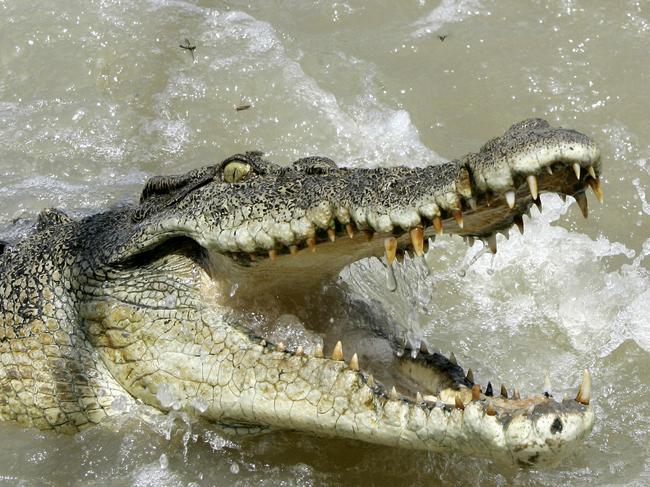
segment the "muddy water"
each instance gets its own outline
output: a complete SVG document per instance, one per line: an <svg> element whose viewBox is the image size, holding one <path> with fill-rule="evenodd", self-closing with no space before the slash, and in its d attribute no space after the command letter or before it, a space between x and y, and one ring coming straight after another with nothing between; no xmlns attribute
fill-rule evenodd
<svg viewBox="0 0 650 487"><path fill-rule="evenodd" d="M584 221L574 205L546 197L543 216L534 210L525 235L499 241L499 254L465 265L481 247L467 248L460 240L439 239L429 255L431 286L402 286L397 294L386 292L382 274L373 261L360 262L343 274L352 290L376 298L393 319L475 369L479 380L495 379L535 392L540 390L544 370L549 370L557 394L574 392L582 367L592 370L597 424L587 442L555 469L515 470L456 455L413 452L293 434L229 440L180 414L155 418L140 409L71 438L0 424L0 478L8 484L39 485L250 485L405 484L456 485L644 485L650 481L650 275L648 271L650 248L650 116L648 46L650 42L650 3L642 1L479 1L329 2L293 0L268 2L102 1L0 1L0 237L13 240L28 230L40 208L53 205L81 215L134 199L147 176L185 171L245 149L261 149L282 163L307 154L324 154L351 166L433 163L463 155L521 118L536 116L586 132L598 141L604 154L606 204L600 206L591 197L592 215ZM405 282L414 282L415 271L407 265L401 272ZM194 55L178 46L187 38L196 48Z"/></svg>

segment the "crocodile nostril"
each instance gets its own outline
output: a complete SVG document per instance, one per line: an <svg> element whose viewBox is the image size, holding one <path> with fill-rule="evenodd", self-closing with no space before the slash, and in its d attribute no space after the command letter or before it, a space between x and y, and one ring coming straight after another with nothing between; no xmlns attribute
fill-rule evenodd
<svg viewBox="0 0 650 487"><path fill-rule="evenodd" d="M563 429L563 425L562 422L559 417L556 417L552 424L550 428L551 433L554 434L561 433Z"/></svg>

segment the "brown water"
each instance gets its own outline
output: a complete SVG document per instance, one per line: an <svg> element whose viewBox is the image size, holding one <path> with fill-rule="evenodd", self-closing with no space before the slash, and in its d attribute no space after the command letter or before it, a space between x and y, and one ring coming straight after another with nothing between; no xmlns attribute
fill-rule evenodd
<svg viewBox="0 0 650 487"><path fill-rule="evenodd" d="M230 441L179 414L150 419L146 410L132 411L104 426L68 438L0 424L0 479L11 485L321 485L348 484L403 485L647 485L650 481L650 275L648 268L650 249L650 96L650 3L646 1L423 1L328 2L297 0L259 2L111 1L0 0L0 238L15 239L27 230L41 207L56 206L84 215L136 197L146 176L182 172L246 149L261 149L282 163L309 154L323 154L352 166L433 163L469 152L519 119L535 116L585 132L597 140L603 150L605 202L601 207L591 197L592 215L584 221L575 207L547 197L543 217L534 211L525 236L500 241L497 258L482 257L464 272L459 272L481 245L468 250L460 240L438 240L429 256L435 292L415 287L388 294L374 262L365 261L343 273L352 288L383 301L386 313L445 350L454 350L460 361L475 368L480 380L497 377L530 392L540 390L545 368L549 370L558 394L574 392L582 367L591 368L597 425L585 444L556 468L543 470L507 469L482 460L284 434ZM196 60L178 45L187 38L196 45ZM345 322L334 325L345 335Z"/></svg>

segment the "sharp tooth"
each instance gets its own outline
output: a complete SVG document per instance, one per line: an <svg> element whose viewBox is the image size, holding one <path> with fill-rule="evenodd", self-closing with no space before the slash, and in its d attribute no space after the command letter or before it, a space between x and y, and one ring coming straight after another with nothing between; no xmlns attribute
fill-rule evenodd
<svg viewBox="0 0 650 487"><path fill-rule="evenodd" d="M574 196L584 218L588 218L588 205L587 198L584 192L580 192L575 195Z"/></svg>
<svg viewBox="0 0 650 487"><path fill-rule="evenodd" d="M559 195L563 203L567 202L566 201L567 195L562 193L559 193Z"/></svg>
<svg viewBox="0 0 650 487"><path fill-rule="evenodd" d="M331 242L335 242L336 238L336 233L335 229L330 227L330 228L327 229L327 233L329 238Z"/></svg>
<svg viewBox="0 0 650 487"><path fill-rule="evenodd" d="M312 252L315 252L316 250L316 242L315 238L312 237L307 239L307 244L309 248Z"/></svg>
<svg viewBox="0 0 650 487"><path fill-rule="evenodd" d="M273 249L268 251L268 255L270 259L272 261L276 259L278 255L277 250Z"/></svg>
<svg viewBox="0 0 650 487"><path fill-rule="evenodd" d="M265 347L267 346L267 344L266 340L262 339L260 342L260 346Z"/></svg>
<svg viewBox="0 0 650 487"><path fill-rule="evenodd" d="M464 225L462 213L460 210L454 210L452 213L454 219L460 228L463 228Z"/></svg>
<svg viewBox="0 0 650 487"><path fill-rule="evenodd" d="M435 216L433 219L433 222L435 230L437 234L442 234L443 232L443 227L441 218L439 216Z"/></svg>
<svg viewBox="0 0 650 487"><path fill-rule="evenodd" d="M601 204L604 202L604 194L601 187L599 178L595 178L593 179L589 179L588 182L589 185L593 191L598 200Z"/></svg>
<svg viewBox="0 0 650 487"><path fill-rule="evenodd" d="M467 243L469 247L472 247L474 245L475 239L473 236L467 236Z"/></svg>
<svg viewBox="0 0 650 487"><path fill-rule="evenodd" d="M546 170L549 175L553 175L553 171L551 167L552 166L546 166Z"/></svg>
<svg viewBox="0 0 650 487"><path fill-rule="evenodd" d="M577 179L579 180L580 178L581 169L580 164L576 162L572 166Z"/></svg>
<svg viewBox="0 0 650 487"><path fill-rule="evenodd" d="M486 410L486 414L490 416L496 416L497 414L496 410L494 407L492 403L492 401L488 401L487 409Z"/></svg>
<svg viewBox="0 0 650 487"><path fill-rule="evenodd" d="M454 365L458 365L457 360L454 353L452 352L451 352L449 357L449 361Z"/></svg>
<svg viewBox="0 0 650 487"><path fill-rule="evenodd" d="M290 249L290 254L292 255L296 255L298 252L298 247L296 245L292 245L288 248Z"/></svg>
<svg viewBox="0 0 650 487"><path fill-rule="evenodd" d="M524 224L523 217L520 215L516 215L513 220L517 227L521 235L522 234L523 236L524 232Z"/></svg>
<svg viewBox="0 0 650 487"><path fill-rule="evenodd" d="M466 378L467 380L468 381L473 384L474 382L474 378L472 369L471 368L467 370Z"/></svg>
<svg viewBox="0 0 650 487"><path fill-rule="evenodd" d="M351 223L347 223L345 227L347 233L351 240L352 239L354 238L354 228L352 224Z"/></svg>
<svg viewBox="0 0 650 487"><path fill-rule="evenodd" d="M472 210L476 211L477 209L477 204L475 198L472 197L467 200L469 205Z"/></svg>
<svg viewBox="0 0 650 487"><path fill-rule="evenodd" d="M493 254L497 254L497 243L496 234L492 234L485 238L487 239L486 240L487 244Z"/></svg>
<svg viewBox="0 0 650 487"><path fill-rule="evenodd" d="M351 370L358 371L359 369L359 365L357 353L354 353L349 363L349 367Z"/></svg>
<svg viewBox="0 0 650 487"><path fill-rule="evenodd" d="M391 265L395 259L396 255L397 245L397 239L394 237L389 237L384 240L385 253L388 265Z"/></svg>
<svg viewBox="0 0 650 487"><path fill-rule="evenodd" d="M331 356L332 359L338 361L342 361L343 359L343 354L342 345L341 341L337 341Z"/></svg>
<svg viewBox="0 0 650 487"><path fill-rule="evenodd" d="M596 175L593 166L589 166L588 169L588 174L594 179L596 179Z"/></svg>
<svg viewBox="0 0 650 487"><path fill-rule="evenodd" d="M515 192L511 190L512 191L507 191L505 194L505 198L508 205L510 209L514 208L516 200L515 193Z"/></svg>
<svg viewBox="0 0 650 487"><path fill-rule="evenodd" d="M486 396L491 397L493 396L493 390L491 382L488 382L485 393Z"/></svg>
<svg viewBox="0 0 650 487"><path fill-rule="evenodd" d="M416 404L421 404L423 402L423 398L420 392L418 391L416 394L416 398L415 400Z"/></svg>
<svg viewBox="0 0 650 487"><path fill-rule="evenodd" d="M280 352L283 352L285 350L285 346L284 345L281 341L276 344L276 350Z"/></svg>
<svg viewBox="0 0 650 487"><path fill-rule="evenodd" d="M422 227L418 226L410 230L410 235L415 254L418 256L422 256L424 253L424 231Z"/></svg>
<svg viewBox="0 0 650 487"><path fill-rule="evenodd" d="M314 352L314 357L319 358L324 358L324 355L322 346L320 343L316 345Z"/></svg>
<svg viewBox="0 0 650 487"><path fill-rule="evenodd" d="M478 384L474 384L474 385L472 388L472 401L476 401L480 400L480 393L481 395L480 387Z"/></svg>
<svg viewBox="0 0 650 487"><path fill-rule="evenodd" d="M465 408L465 407L462 400L461 399L457 394L455 397L455 407L461 410L464 410Z"/></svg>
<svg viewBox="0 0 650 487"><path fill-rule="evenodd" d="M393 266L389 264L385 269L386 277L387 289L392 292L396 290L397 288L397 283Z"/></svg>
<svg viewBox="0 0 650 487"><path fill-rule="evenodd" d="M538 195L538 186L537 179L535 175L528 175L526 179L529 186L530 192L533 199L536 200Z"/></svg>
<svg viewBox="0 0 650 487"><path fill-rule="evenodd" d="M396 400L398 399L398 395L395 386L392 386L392 387L389 394L389 399L392 400Z"/></svg>
<svg viewBox="0 0 650 487"><path fill-rule="evenodd" d="M583 378L576 397L576 401L580 402L581 404L588 405L590 401L591 397L591 382L590 375L587 369L585 369L583 374Z"/></svg>
<svg viewBox="0 0 650 487"><path fill-rule="evenodd" d="M539 212L542 213L542 205L541 198L538 198L533 201L535 205L538 209Z"/></svg>
<svg viewBox="0 0 650 487"><path fill-rule="evenodd" d="M373 387L375 383L373 375L368 375L366 379L366 381L369 387Z"/></svg>
<svg viewBox="0 0 650 487"><path fill-rule="evenodd" d="M512 399L515 400L520 400L521 398L518 388L515 388L513 392Z"/></svg>
<svg viewBox="0 0 650 487"><path fill-rule="evenodd" d="M374 232L371 230L364 230L364 234L368 242L372 240L374 236Z"/></svg>
<svg viewBox="0 0 650 487"><path fill-rule="evenodd" d="M300 356L304 355L304 350L302 346L303 345L299 345L296 349L295 351L295 355L298 356Z"/></svg>
<svg viewBox="0 0 650 487"><path fill-rule="evenodd" d="M551 385L550 376L548 371L546 371L545 374L544 384L543 389L543 393L550 396L551 394Z"/></svg>
<svg viewBox="0 0 650 487"><path fill-rule="evenodd" d="M508 397L508 393L506 388L505 385L502 384L500 389L500 393L501 397L507 399Z"/></svg>

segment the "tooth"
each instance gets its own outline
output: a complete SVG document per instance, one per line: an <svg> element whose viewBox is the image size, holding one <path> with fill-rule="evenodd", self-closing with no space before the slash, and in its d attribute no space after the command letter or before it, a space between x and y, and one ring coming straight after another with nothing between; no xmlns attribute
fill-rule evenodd
<svg viewBox="0 0 650 487"><path fill-rule="evenodd" d="M510 190L505 193L505 198L508 205L510 209L514 208L515 204L515 200L516 200L514 191Z"/></svg>
<svg viewBox="0 0 650 487"><path fill-rule="evenodd" d="M322 345L319 343L318 343L315 348L314 353L314 357L319 358L324 358L324 355Z"/></svg>
<svg viewBox="0 0 650 487"><path fill-rule="evenodd" d="M425 354L429 354L427 345L426 344L423 340L421 343L420 341L420 352L424 353Z"/></svg>
<svg viewBox="0 0 650 487"><path fill-rule="evenodd" d="M581 169L580 164L576 162L572 166L577 179L579 180L580 179L580 175Z"/></svg>
<svg viewBox="0 0 650 487"><path fill-rule="evenodd" d="M285 350L285 346L284 345L281 341L276 344L276 351L277 351L281 352Z"/></svg>
<svg viewBox="0 0 650 487"><path fill-rule="evenodd" d="M296 255L298 252L298 247L296 245L292 245L289 247L291 255Z"/></svg>
<svg viewBox="0 0 650 487"><path fill-rule="evenodd" d="M514 388L513 394L512 397L513 400L520 400L521 398L518 388Z"/></svg>
<svg viewBox="0 0 650 487"><path fill-rule="evenodd" d="M477 204L475 198L472 197L467 200L469 205L472 210L476 211L477 209Z"/></svg>
<svg viewBox="0 0 650 487"><path fill-rule="evenodd" d="M392 386L392 387L389 394L389 399L392 400L396 400L398 399L398 395L395 386Z"/></svg>
<svg viewBox="0 0 650 487"><path fill-rule="evenodd" d="M451 352L449 357L449 361L454 365L458 365L457 360L454 353L452 352Z"/></svg>
<svg viewBox="0 0 650 487"><path fill-rule="evenodd" d="M465 408L465 407L462 401L458 395L456 395L455 398L455 407L461 410L464 410Z"/></svg>
<svg viewBox="0 0 650 487"><path fill-rule="evenodd" d="M330 227L330 228L327 229L327 233L329 238L331 242L335 242L336 238L336 233L335 229Z"/></svg>
<svg viewBox="0 0 650 487"><path fill-rule="evenodd" d="M561 193L559 193L559 195L563 203L564 202L565 204L567 196L568 195Z"/></svg>
<svg viewBox="0 0 650 487"><path fill-rule="evenodd" d="M599 178L595 178L593 179L589 179L588 182L589 185L593 191L598 200L601 204L604 202L604 194L601 187Z"/></svg>
<svg viewBox="0 0 650 487"><path fill-rule="evenodd" d="M368 242L372 240L374 236L374 232L371 230L364 230L364 234Z"/></svg>
<svg viewBox="0 0 650 487"><path fill-rule="evenodd" d="M351 370L358 371L359 369L359 365L357 353L354 353L349 363L349 367Z"/></svg>
<svg viewBox="0 0 650 487"><path fill-rule="evenodd" d="M497 254L497 243L496 234L492 234L485 238L487 239L486 240L487 244L493 254Z"/></svg>
<svg viewBox="0 0 650 487"><path fill-rule="evenodd" d="M267 346L267 344L266 340L262 339L260 342L260 346L265 347Z"/></svg>
<svg viewBox="0 0 650 487"><path fill-rule="evenodd" d="M583 378L576 397L576 401L580 402L581 404L588 405L590 401L591 395L591 382L590 375L587 369L585 369L583 374Z"/></svg>
<svg viewBox="0 0 650 487"><path fill-rule="evenodd" d="M366 379L367 384L369 387L373 387L375 383L373 375L368 375Z"/></svg>
<svg viewBox="0 0 650 487"><path fill-rule="evenodd" d="M294 353L296 356L300 356L304 355L304 350L302 346L303 345L299 345L296 349Z"/></svg>
<svg viewBox="0 0 650 487"><path fill-rule="evenodd" d="M436 396L430 395L424 395L423 398L423 400L428 402L431 403L436 403L438 399Z"/></svg>
<svg viewBox="0 0 650 487"><path fill-rule="evenodd" d="M492 403L492 401L488 401L487 409L486 410L486 414L490 416L496 416L497 413Z"/></svg>
<svg viewBox="0 0 650 487"><path fill-rule="evenodd" d="M389 237L384 239L384 245L386 254L386 258L389 266L392 264L395 259L396 255L397 245L397 239L394 237Z"/></svg>
<svg viewBox="0 0 650 487"><path fill-rule="evenodd" d="M546 166L546 170L549 175L553 175L553 171L551 167L552 166Z"/></svg>
<svg viewBox="0 0 650 487"><path fill-rule="evenodd" d="M544 384L543 389L543 393L546 395L550 396L551 394L551 385L550 376L548 371L546 371L545 374Z"/></svg>
<svg viewBox="0 0 650 487"><path fill-rule="evenodd" d="M343 359L343 354L342 345L341 341L337 341L331 356L332 359L338 361L342 361Z"/></svg>
<svg viewBox="0 0 650 487"><path fill-rule="evenodd" d="M392 292L396 290L397 288L397 283L395 275L394 267L392 265L388 265L385 269L387 288L388 290Z"/></svg>
<svg viewBox="0 0 650 487"><path fill-rule="evenodd" d="M522 234L523 236L524 232L524 224L523 217L520 215L516 215L513 220L517 227L521 235Z"/></svg>
<svg viewBox="0 0 650 487"><path fill-rule="evenodd" d="M538 209L538 210L541 214L542 210L542 207L541 198L536 198L538 199L533 200L534 203Z"/></svg>
<svg viewBox="0 0 650 487"><path fill-rule="evenodd" d="M475 239L473 236L467 236L467 243L469 247L472 247L474 245Z"/></svg>
<svg viewBox="0 0 650 487"><path fill-rule="evenodd" d="M423 398L420 392L418 391L416 394L416 398L415 400L416 404L421 404L423 402Z"/></svg>
<svg viewBox="0 0 650 487"><path fill-rule="evenodd" d="M492 382L488 382L485 393L486 396L491 397L493 396L493 389L491 383Z"/></svg>
<svg viewBox="0 0 650 487"><path fill-rule="evenodd" d="M537 179L535 175L530 175L526 178L529 186L530 192L533 199L534 200L536 200L538 195L538 186Z"/></svg>
<svg viewBox="0 0 650 487"><path fill-rule="evenodd" d="M454 219L460 228L463 228L464 225L462 213L460 210L454 210L452 213Z"/></svg>
<svg viewBox="0 0 650 487"><path fill-rule="evenodd" d="M270 259L272 261L276 259L278 255L277 250L273 249L268 251L268 255Z"/></svg>
<svg viewBox="0 0 650 487"><path fill-rule="evenodd" d="M307 244L309 248L312 252L315 252L316 250L316 242L315 238L312 237L307 239Z"/></svg>
<svg viewBox="0 0 650 487"><path fill-rule="evenodd" d="M442 234L443 232L443 227L441 218L439 216L435 216L433 219L433 223L437 234Z"/></svg>
<svg viewBox="0 0 650 487"><path fill-rule="evenodd" d="M506 388L505 385L502 384L501 386L500 393L501 397L507 399L508 397L508 393Z"/></svg>
<svg viewBox="0 0 650 487"><path fill-rule="evenodd" d="M345 227L347 233L351 240L352 239L354 238L354 228L352 224L351 223L347 223Z"/></svg>
<svg viewBox="0 0 650 487"><path fill-rule="evenodd" d="M588 205L587 198L584 192L581 192L574 195L582 214L584 218L588 218Z"/></svg>
<svg viewBox="0 0 650 487"><path fill-rule="evenodd" d="M474 385L472 388L472 401L476 401L480 400L480 396L481 390L480 392L480 387L478 384L474 384Z"/></svg>
<svg viewBox="0 0 650 487"><path fill-rule="evenodd" d="M471 368L467 370L466 378L467 380L468 381L473 384L474 382L474 378L472 369Z"/></svg>
<svg viewBox="0 0 650 487"><path fill-rule="evenodd" d="M410 235L415 254L418 256L422 256L424 253L424 231L422 227L418 226L410 230Z"/></svg>
<svg viewBox="0 0 650 487"><path fill-rule="evenodd" d="M588 172L590 176L594 179L596 179L596 175L593 166L589 166L588 168Z"/></svg>

